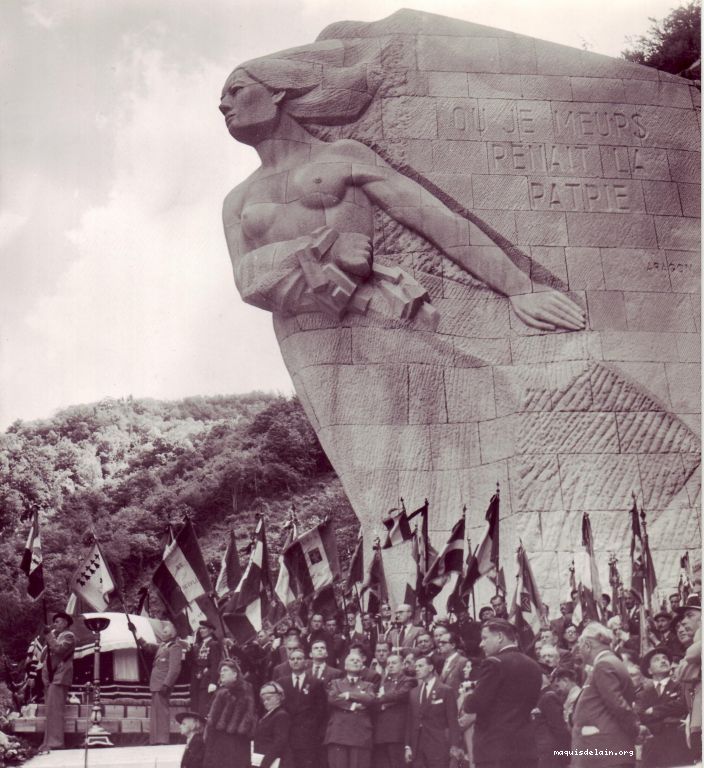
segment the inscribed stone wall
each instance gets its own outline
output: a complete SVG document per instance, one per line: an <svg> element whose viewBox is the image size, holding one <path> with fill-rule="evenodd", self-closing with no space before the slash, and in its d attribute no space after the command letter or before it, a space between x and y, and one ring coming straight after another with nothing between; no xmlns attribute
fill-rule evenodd
<svg viewBox="0 0 704 768"><path fill-rule="evenodd" d="M498 481L501 488L502 556L511 591L515 548L521 539L551 605L555 608L574 553L580 548L582 511L589 511L606 586L608 553L615 551L627 575L631 492L645 508L660 582L666 590L677 583L678 558L685 548L699 550L700 376L699 92L685 80L648 68L503 31L412 11L402 11L376 23L341 22L323 31L318 41L342 40L349 65L362 66L375 99L354 125L315 128L322 139L354 137L497 241L532 276L534 292L554 288L567 294L588 313L584 332L545 332L520 323L506 299L455 266L429 242L377 211L373 258L378 264L402 267L424 286L440 316L437 331L350 314L339 321L316 311L295 317L275 316L276 331L295 387L370 539L381 530L380 518L403 497L409 511L430 499L433 543L440 546L466 503L472 540L476 545L484 529L484 511ZM388 551L387 570L400 584L409 566L407 550Z"/></svg>

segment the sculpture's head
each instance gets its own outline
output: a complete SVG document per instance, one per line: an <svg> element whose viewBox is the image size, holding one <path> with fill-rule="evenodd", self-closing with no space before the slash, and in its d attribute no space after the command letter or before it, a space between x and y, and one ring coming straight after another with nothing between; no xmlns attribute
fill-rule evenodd
<svg viewBox="0 0 704 768"><path fill-rule="evenodd" d="M373 89L367 84L367 67L363 65L344 67L339 61L326 61L332 52L326 50L316 53L320 61L302 60L291 54L287 57L286 52L246 62L235 69L227 79L221 95L220 110L225 117L228 129L232 136L243 143L253 144L269 135L278 124L282 112L300 124L339 125L354 121L365 111L373 97Z"/></svg>

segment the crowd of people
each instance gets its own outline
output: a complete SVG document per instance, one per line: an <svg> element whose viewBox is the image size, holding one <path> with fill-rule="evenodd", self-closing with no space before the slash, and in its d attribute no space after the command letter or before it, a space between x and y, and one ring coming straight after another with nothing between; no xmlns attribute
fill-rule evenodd
<svg viewBox="0 0 704 768"><path fill-rule="evenodd" d="M600 621L573 623L572 602L562 603L558 619L546 620L536 637L509 621L504 599L497 595L475 620L466 615L449 620L416 625L410 605L399 605L394 616L387 604L375 615L346 614L342 627L334 615L313 614L305 628L286 620L243 647L218 640L213 626L203 621L191 650L191 709L179 715L181 733L188 739L181 766L194 768L394 768L411 765L417 768L548 768L566 766L642 766L652 768L694 765L701 757L701 607L697 593L680 606L679 595L672 595L669 607L646 619L648 626L641 632L637 594L627 593L625 615L610 615L607 596L600 607ZM168 636L157 650L152 675L152 743L168 743L168 721L162 713L179 670L178 640ZM645 636L649 650L641 655Z"/></svg>

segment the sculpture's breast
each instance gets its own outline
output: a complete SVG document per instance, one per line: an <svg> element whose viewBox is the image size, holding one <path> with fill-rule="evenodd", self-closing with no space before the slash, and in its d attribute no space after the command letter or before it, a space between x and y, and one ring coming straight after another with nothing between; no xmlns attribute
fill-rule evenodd
<svg viewBox="0 0 704 768"><path fill-rule="evenodd" d="M289 183L287 191L287 202L297 201L305 207L317 209L335 207L345 198L351 176L351 165L344 163L310 163L299 167L289 174Z"/></svg>
<svg viewBox="0 0 704 768"><path fill-rule="evenodd" d="M245 206L241 215L241 220L243 233L248 240L258 241L265 239L276 219L277 212L280 212L282 206L277 203L252 203Z"/></svg>

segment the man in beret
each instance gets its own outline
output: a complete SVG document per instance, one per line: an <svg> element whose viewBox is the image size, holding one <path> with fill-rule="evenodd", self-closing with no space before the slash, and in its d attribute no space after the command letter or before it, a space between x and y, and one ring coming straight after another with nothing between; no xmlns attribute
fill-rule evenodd
<svg viewBox="0 0 704 768"><path fill-rule="evenodd" d="M69 629L73 622L73 617L65 612L57 612L53 617L52 626L44 629L46 645L43 652L42 678L44 683L46 712L46 721L44 737L38 753L48 753L52 748L64 748L64 709L66 696L73 679L73 656L76 643L75 635Z"/></svg>
<svg viewBox="0 0 704 768"><path fill-rule="evenodd" d="M640 665L643 675L653 681L653 686L645 686L637 700L638 713L641 723L647 727L651 735L645 741L643 747L642 762L643 768L663 768L691 763L692 756L687 747L682 721L688 712L681 685L671 678L672 656L666 647L656 647L649 651L643 658Z"/></svg>
<svg viewBox="0 0 704 768"><path fill-rule="evenodd" d="M205 746L203 738L203 732L206 722L205 718L197 712L188 711L176 714L175 718L179 725L179 730L182 736L186 736L186 746L180 764L181 768L202 768L205 754Z"/></svg>
<svg viewBox="0 0 704 768"><path fill-rule="evenodd" d="M517 631L514 625L502 618L491 618L483 624L481 645L486 658L481 666L476 687L464 700L464 712L476 714L473 742L474 761L478 768L537 768L538 758L531 712L536 707L542 687L542 673L538 664L520 651L517 644Z"/></svg>

